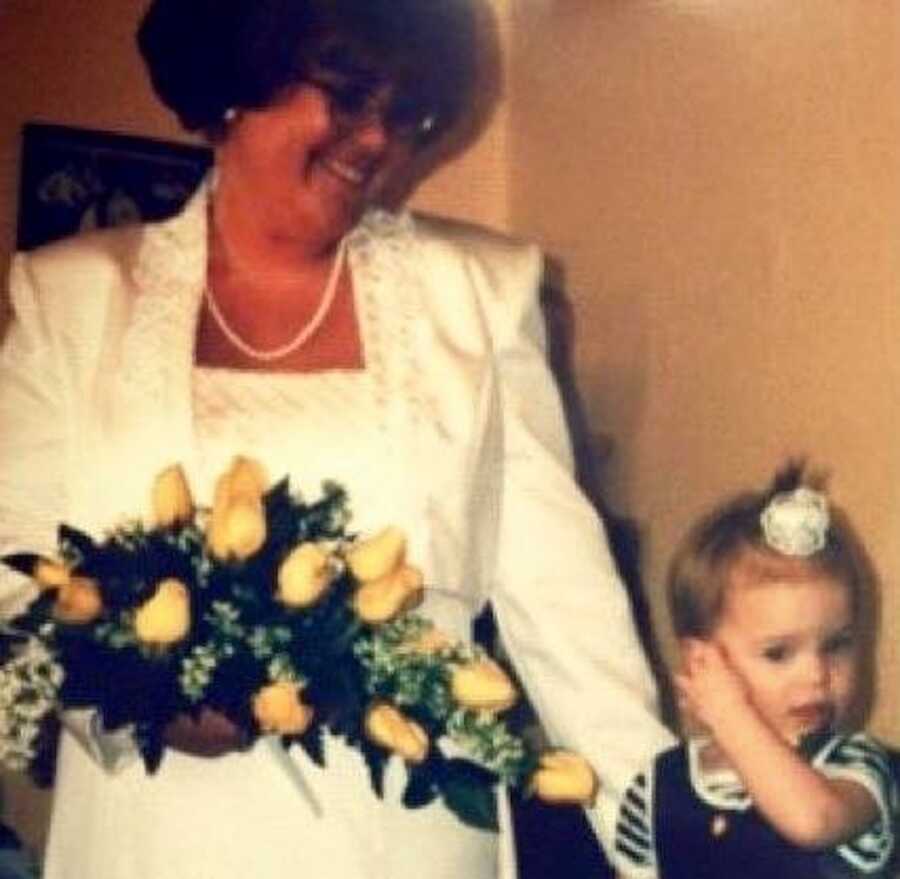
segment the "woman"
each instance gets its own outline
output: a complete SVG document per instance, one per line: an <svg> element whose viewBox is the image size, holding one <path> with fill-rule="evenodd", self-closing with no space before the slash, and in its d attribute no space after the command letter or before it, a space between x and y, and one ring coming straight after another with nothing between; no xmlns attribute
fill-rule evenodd
<svg viewBox="0 0 900 879"><path fill-rule="evenodd" d="M423 611L459 638L469 637L473 618L491 600L503 640L551 739L589 756L601 777L601 798L589 815L602 839L611 839L619 795L642 761L671 740L654 716L654 690L599 523L575 487L558 398L544 361L537 290L541 263L535 249L480 230L370 208L422 152L467 118L474 9L461 0L154 0L140 30L140 45L158 93L188 128L205 130L215 145L215 173L179 215L161 224L82 237L15 258L11 280L16 319L4 350L0 380L0 549L50 546L59 519L97 528L142 508L152 474L180 460L203 498L233 455L245 451L310 493L327 477L348 487L359 531L395 523L410 535L410 553L432 584ZM404 767L391 764L383 803L370 792L359 755L329 740L324 770L293 749L286 763L262 743L243 752L225 719L209 715L169 728L170 751L157 775L149 778L119 741L90 730L82 737L93 760L66 734L61 753L46 872L48 879L180 879L289 876L310 869L336 877L490 877L514 869L508 840L465 827L439 804L411 812L401 807ZM313 796L298 795L297 777Z"/></svg>

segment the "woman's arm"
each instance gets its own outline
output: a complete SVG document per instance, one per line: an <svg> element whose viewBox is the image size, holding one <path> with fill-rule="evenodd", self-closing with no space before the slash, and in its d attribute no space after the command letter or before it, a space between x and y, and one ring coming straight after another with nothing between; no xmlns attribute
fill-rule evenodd
<svg viewBox="0 0 900 879"><path fill-rule="evenodd" d="M537 296L541 264L536 250L523 248L507 264L507 272L494 271L494 295L487 304L496 358L504 439L501 505L497 563L491 596L502 640L552 743L580 752L593 764L601 784L596 806L587 812L610 857L615 857L614 840L619 803L629 783L654 755L674 742L657 716L656 689L633 621L630 603L611 556L602 522L574 482L571 452L559 395L546 361L543 318Z"/></svg>
<svg viewBox="0 0 900 879"><path fill-rule="evenodd" d="M52 555L55 551L56 529L66 507L64 471L65 449L65 410L62 394L63 384L46 316L42 314L34 290L28 256L18 255L14 258L10 279L13 318L0 351L0 517L0 555L26 551ZM7 618L25 609L36 593L31 581L0 566L0 614Z"/></svg>
<svg viewBox="0 0 900 879"><path fill-rule="evenodd" d="M740 776L756 807L781 835L798 846L816 849L833 848L857 836L879 817L879 808L868 788L851 779L828 777L807 762L765 722L751 702L741 682L717 644L703 641L691 643L690 660L682 673L676 676L676 684L686 710L709 730L717 746Z"/></svg>
<svg viewBox="0 0 900 879"><path fill-rule="evenodd" d="M22 552L35 552L49 556L56 554L56 531L68 508L65 475L68 421L66 390L68 380L56 333L54 315L47 312L32 274L32 258L24 253L14 256L10 277L10 293L14 316L0 351L0 535L0 555ZM86 709L64 712L61 722L98 764L112 773L126 767L138 756L130 730L105 731L96 712ZM0 617L7 619L25 610L37 592L30 580L0 566Z"/></svg>
<svg viewBox="0 0 900 879"><path fill-rule="evenodd" d="M56 550L56 531L68 508L65 468L70 413L66 390L71 379L55 329L59 316L47 312L32 273L32 257L20 253L14 260L9 281L14 318L0 352L0 548L0 555L27 551L53 556ZM65 711L62 723L97 763L111 772L119 771L138 757L131 729L104 730L96 710ZM165 729L166 744L195 756L215 756L244 747L242 733L222 715L208 710L196 718L180 715ZM11 571L0 570L0 615L7 618L25 609L36 593L31 581Z"/></svg>

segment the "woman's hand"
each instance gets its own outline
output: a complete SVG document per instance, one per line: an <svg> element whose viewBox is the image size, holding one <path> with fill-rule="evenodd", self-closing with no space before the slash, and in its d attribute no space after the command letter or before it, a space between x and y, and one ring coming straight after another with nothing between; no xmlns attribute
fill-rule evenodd
<svg viewBox="0 0 900 879"><path fill-rule="evenodd" d="M692 638L684 651L685 661L681 672L673 675L680 707L688 715L714 734L728 724L739 721L752 708L746 687L721 648L716 643Z"/></svg>
<svg viewBox="0 0 900 879"><path fill-rule="evenodd" d="M193 756L208 758L246 749L249 744L247 735L223 714L212 709L204 707L196 717L188 714L178 714L164 729L164 740L166 745Z"/></svg>

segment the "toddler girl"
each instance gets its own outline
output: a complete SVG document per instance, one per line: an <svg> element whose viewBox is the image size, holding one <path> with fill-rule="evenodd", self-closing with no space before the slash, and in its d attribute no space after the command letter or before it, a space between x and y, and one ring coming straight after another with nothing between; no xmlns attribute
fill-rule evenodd
<svg viewBox="0 0 900 879"><path fill-rule="evenodd" d="M628 876L659 875L664 879L814 879L828 877L885 876L892 856L897 793L887 754L872 738L852 726L861 696L861 663L874 631L863 613L871 584L866 563L843 516L830 509L823 494L802 483L802 472L797 467L777 478L771 491L735 498L702 520L690 533L675 558L669 576L669 606L681 654L681 670L674 678L680 706L694 732L679 746L660 755L650 772L640 774L629 788L618 818L616 853L631 865Z"/></svg>

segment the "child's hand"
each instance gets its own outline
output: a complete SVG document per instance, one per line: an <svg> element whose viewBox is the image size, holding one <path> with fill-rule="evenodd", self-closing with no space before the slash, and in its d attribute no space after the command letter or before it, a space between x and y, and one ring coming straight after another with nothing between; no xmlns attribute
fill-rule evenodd
<svg viewBox="0 0 900 879"><path fill-rule="evenodd" d="M714 642L690 638L684 649L684 664L680 673L673 675L681 709L714 734L728 724L738 721L751 707L746 686L733 668L723 650Z"/></svg>

